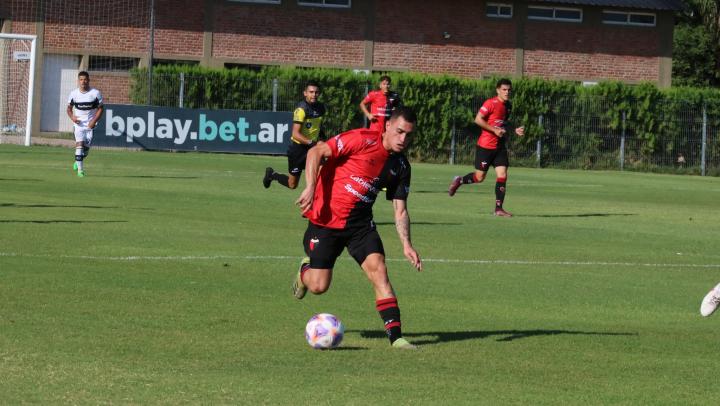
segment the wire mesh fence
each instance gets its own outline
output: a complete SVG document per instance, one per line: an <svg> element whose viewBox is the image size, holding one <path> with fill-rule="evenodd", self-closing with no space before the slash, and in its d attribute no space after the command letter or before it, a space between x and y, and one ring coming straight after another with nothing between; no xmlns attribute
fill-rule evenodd
<svg viewBox="0 0 720 406"><path fill-rule="evenodd" d="M612 101L597 96L563 96L548 100L545 112L524 112L527 122L514 124L529 127L525 137L510 136L508 143L512 165L557 168L653 171L720 175L720 144L717 138L718 120L709 120L702 104L678 103L670 110L659 111L655 120L659 123L650 133L638 119L621 112L616 115L607 113L613 108ZM220 84L206 76L154 74L152 105L192 108L279 111L292 111L297 102L301 100L304 83L275 80L251 80L229 86ZM451 133L443 142L433 143L434 134L424 134L422 145L413 145L407 154L415 159L430 162L470 165L474 160L476 144L480 129L471 122L453 122L441 127L448 128ZM357 105L371 87L370 83L344 90L347 100L343 106L328 106L325 128L326 134L336 134L348 129L361 127L367 124ZM493 95L473 95L469 106L451 105L452 108L468 110L473 117L484 101ZM427 117L447 117L439 113L423 109ZM139 76L135 86L144 90L143 76ZM141 90L136 102L145 105ZM444 97L455 98L450 90ZM403 90L401 86L395 89L402 96ZM333 92L333 87L328 87L322 91ZM328 92L327 99L337 99ZM424 128L419 127L415 132L422 133ZM522 111L522 105L513 107Z"/></svg>

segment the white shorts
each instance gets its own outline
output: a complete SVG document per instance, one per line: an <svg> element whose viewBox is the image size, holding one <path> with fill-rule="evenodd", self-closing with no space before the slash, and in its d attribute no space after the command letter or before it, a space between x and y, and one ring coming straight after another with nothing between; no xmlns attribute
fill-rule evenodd
<svg viewBox="0 0 720 406"><path fill-rule="evenodd" d="M86 127L79 127L75 126L74 129L75 142L83 142L85 146L89 146L91 144L93 136L93 130Z"/></svg>

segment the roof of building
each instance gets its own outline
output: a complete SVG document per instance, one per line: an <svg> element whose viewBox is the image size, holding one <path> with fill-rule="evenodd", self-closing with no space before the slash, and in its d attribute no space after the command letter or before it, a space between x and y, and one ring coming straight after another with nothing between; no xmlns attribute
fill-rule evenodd
<svg viewBox="0 0 720 406"><path fill-rule="evenodd" d="M679 11L685 8L681 0L531 0L534 2L544 3L582 5L604 7L615 7L635 9L666 10L667 11Z"/></svg>

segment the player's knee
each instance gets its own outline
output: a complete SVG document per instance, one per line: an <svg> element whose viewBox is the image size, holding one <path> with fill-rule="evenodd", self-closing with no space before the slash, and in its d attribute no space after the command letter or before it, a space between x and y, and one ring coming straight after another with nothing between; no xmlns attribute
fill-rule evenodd
<svg viewBox="0 0 720 406"><path fill-rule="evenodd" d="M290 176L288 178L288 188L292 189L296 189L298 185L299 181L298 177Z"/></svg>
<svg viewBox="0 0 720 406"><path fill-rule="evenodd" d="M318 295L325 293L329 288L329 281L314 281L311 283L307 284L307 287L309 291L313 294Z"/></svg>
<svg viewBox="0 0 720 406"><path fill-rule="evenodd" d="M484 181L486 177L486 172L478 171L475 174L475 181L476 183L480 183Z"/></svg>

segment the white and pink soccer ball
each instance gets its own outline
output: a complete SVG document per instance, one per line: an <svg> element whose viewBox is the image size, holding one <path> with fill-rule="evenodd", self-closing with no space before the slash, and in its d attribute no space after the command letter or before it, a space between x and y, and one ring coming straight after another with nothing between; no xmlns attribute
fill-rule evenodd
<svg viewBox="0 0 720 406"><path fill-rule="evenodd" d="M336 348L342 341L344 333L344 326L340 320L334 315L326 313L321 313L311 317L306 326L305 333L306 340L310 346L316 349L329 349Z"/></svg>

